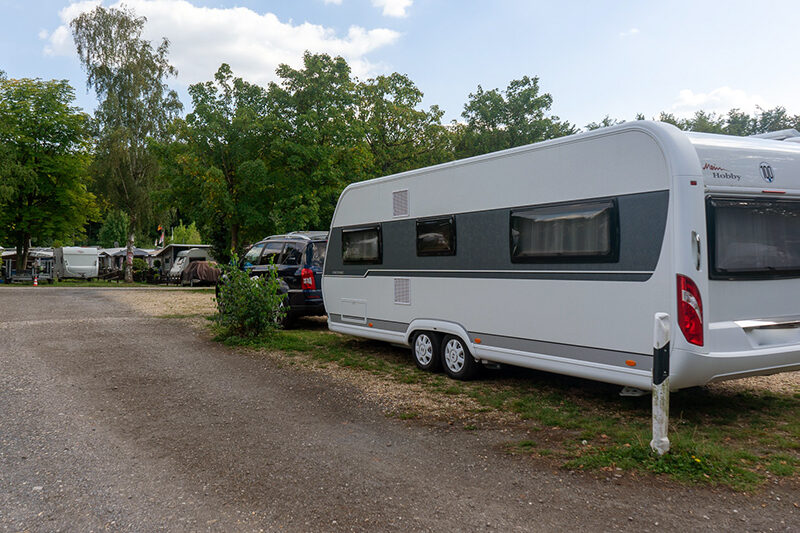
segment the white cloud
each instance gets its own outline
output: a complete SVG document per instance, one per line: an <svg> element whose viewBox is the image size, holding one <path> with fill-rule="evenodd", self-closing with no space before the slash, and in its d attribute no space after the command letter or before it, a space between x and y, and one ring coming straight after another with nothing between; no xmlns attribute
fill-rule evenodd
<svg viewBox="0 0 800 533"><path fill-rule="evenodd" d="M750 113L754 112L757 106L766 109L774 107L759 95L749 94L745 91L725 86L711 90L707 93L693 91L689 89L681 90L677 99L671 107L673 113L680 118L686 118L690 117L699 110L723 114L734 108Z"/></svg>
<svg viewBox="0 0 800 533"><path fill-rule="evenodd" d="M632 37L638 35L641 31L637 28L632 28L628 30L623 32L619 32L619 37L624 38Z"/></svg>
<svg viewBox="0 0 800 533"><path fill-rule="evenodd" d="M347 60L355 75L361 78L373 75L381 68L367 59L367 54L379 48L395 43L401 37L397 31L381 28L368 30L357 26L350 27L346 35L338 35L333 29L305 22L301 24L280 21L276 15L269 13L260 14L248 8L238 7L224 9L197 7L184 0L126 0L104 5L118 7L123 3L138 15L147 17L144 37L158 44L163 36L170 40L170 61L179 70L178 83L188 84L211 79L222 62L230 64L235 74L255 83L265 84L276 79L275 70L279 64L286 63L296 68L302 66L302 55L305 50L342 56ZM63 24L50 33L44 53L51 55L72 56L76 54L68 22L81 13L92 10L100 0L74 2L59 12Z"/></svg>
<svg viewBox="0 0 800 533"><path fill-rule="evenodd" d="M324 4L329 4L340 5L342 4L342 0L323 0L324 2Z"/></svg>
<svg viewBox="0 0 800 533"><path fill-rule="evenodd" d="M372 4L376 7L383 7L382 15L387 16L401 18L408 16L406 10L412 6L414 0L372 0Z"/></svg>

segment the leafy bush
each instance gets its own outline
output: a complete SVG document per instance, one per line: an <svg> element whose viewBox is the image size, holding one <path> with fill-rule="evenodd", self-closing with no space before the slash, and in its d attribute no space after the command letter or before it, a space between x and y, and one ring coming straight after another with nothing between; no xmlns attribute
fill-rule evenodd
<svg viewBox="0 0 800 533"><path fill-rule="evenodd" d="M261 277L250 277L248 273L235 267L238 258L234 258L233 265L221 265L222 273L217 289L218 322L232 333L247 336L253 336L269 334L280 326L286 314L284 303L286 291L274 267Z"/></svg>

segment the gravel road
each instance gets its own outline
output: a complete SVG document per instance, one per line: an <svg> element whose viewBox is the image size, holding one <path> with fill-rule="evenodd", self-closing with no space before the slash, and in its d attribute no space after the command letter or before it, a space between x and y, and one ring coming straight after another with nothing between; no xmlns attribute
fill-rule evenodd
<svg viewBox="0 0 800 533"><path fill-rule="evenodd" d="M281 367L269 359L247 356L212 342L180 320L150 317L111 298L109 289L0 289L0 531L522 531L607 530L800 531L800 497L796 487L772 484L754 495L684 486L653 477L583 475L553 468L530 458L503 454L503 443L522 437L500 429L467 431L449 426L391 419L352 388L303 369Z"/></svg>

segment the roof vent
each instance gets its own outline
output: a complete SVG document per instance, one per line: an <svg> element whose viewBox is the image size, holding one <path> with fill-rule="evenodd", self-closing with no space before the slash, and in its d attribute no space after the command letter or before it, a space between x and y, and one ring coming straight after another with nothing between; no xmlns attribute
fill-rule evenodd
<svg viewBox="0 0 800 533"><path fill-rule="evenodd" d="M776 131L753 135L750 137L757 138L776 140L783 141L791 139L795 142L797 142L793 140L796 138L800 138L800 132L792 128Z"/></svg>
<svg viewBox="0 0 800 533"><path fill-rule="evenodd" d="M395 304L410 305L410 278L394 278L394 300Z"/></svg>
<svg viewBox="0 0 800 533"><path fill-rule="evenodd" d="M398 217L409 216L409 204L408 189L396 191L392 192L393 198L393 216Z"/></svg>

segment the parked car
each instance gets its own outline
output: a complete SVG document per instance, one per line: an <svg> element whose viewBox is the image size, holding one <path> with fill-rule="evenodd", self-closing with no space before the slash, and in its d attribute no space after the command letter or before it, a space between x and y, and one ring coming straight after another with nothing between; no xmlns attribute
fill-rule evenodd
<svg viewBox="0 0 800 533"><path fill-rule="evenodd" d="M284 322L286 326L297 317L326 315L321 287L323 269L327 246L328 232L292 232L287 234L270 236L254 244L246 253L239 263L240 268L247 271L251 276L260 276L271 268L276 268L279 276L285 285L284 289L287 294L288 311Z"/></svg>

